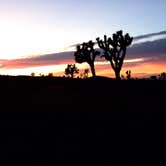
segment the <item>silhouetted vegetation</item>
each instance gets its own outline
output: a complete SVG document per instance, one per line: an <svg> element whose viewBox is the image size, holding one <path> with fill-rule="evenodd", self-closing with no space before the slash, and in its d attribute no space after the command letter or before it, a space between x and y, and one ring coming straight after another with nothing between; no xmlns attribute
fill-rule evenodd
<svg viewBox="0 0 166 166"><path fill-rule="evenodd" d="M48 73L48 77L53 77L53 73Z"/></svg>
<svg viewBox="0 0 166 166"><path fill-rule="evenodd" d="M44 77L44 74L40 73L39 74L40 77Z"/></svg>
<svg viewBox="0 0 166 166"><path fill-rule="evenodd" d="M150 79L153 80L157 80L157 76L150 76Z"/></svg>
<svg viewBox="0 0 166 166"><path fill-rule="evenodd" d="M132 71L128 70L126 72L126 77L129 81L131 78L131 72Z"/></svg>
<svg viewBox="0 0 166 166"><path fill-rule="evenodd" d="M82 63L87 62L89 64L92 74L93 77L97 76L96 75L94 63L96 56L100 54L100 52L94 49L94 47L95 43L91 41L90 41L86 43L84 43L82 44L77 46L76 51L74 54L75 58L75 61L78 63Z"/></svg>
<svg viewBox="0 0 166 166"><path fill-rule="evenodd" d="M65 70L65 75L70 77L73 78L74 78L75 74L78 74L79 73L79 69L77 68L75 64L68 64L66 69Z"/></svg>
<svg viewBox="0 0 166 166"><path fill-rule="evenodd" d="M89 69L83 69L85 70L81 73L80 74L80 78L86 79L87 77L88 79L89 73Z"/></svg>
<svg viewBox="0 0 166 166"><path fill-rule="evenodd" d="M34 77L35 75L34 71L33 73L32 71L31 76Z"/></svg>
<svg viewBox="0 0 166 166"><path fill-rule="evenodd" d="M130 44L131 46L132 40L133 42L133 37L130 37L130 35L128 33L124 35L123 36L123 31L118 31L112 35L112 39L111 37L107 38L106 34L104 37L104 40L102 40L99 38L96 39L99 47L104 51L102 57L105 57L106 60L110 61L112 67L115 73L116 79L119 80L120 80L120 73L123 63L126 54L127 48Z"/></svg>
<svg viewBox="0 0 166 166"><path fill-rule="evenodd" d="M166 80L166 73L164 72L163 72L159 75L159 79L162 80Z"/></svg>

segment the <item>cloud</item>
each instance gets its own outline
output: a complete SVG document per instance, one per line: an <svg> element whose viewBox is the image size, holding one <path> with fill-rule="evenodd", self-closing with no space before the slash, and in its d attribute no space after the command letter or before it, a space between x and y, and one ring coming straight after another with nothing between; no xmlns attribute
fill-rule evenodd
<svg viewBox="0 0 166 166"><path fill-rule="evenodd" d="M57 62L61 60L61 61L64 60L68 60L72 58L73 58L74 54L74 52L72 51L68 51L70 52L63 52L52 54L50 54L42 55L29 58L33 61L41 61L39 62L44 61L56 61Z"/></svg>
<svg viewBox="0 0 166 166"><path fill-rule="evenodd" d="M74 63L74 59L73 56L74 52L62 52L60 53L48 54L36 56L33 56L25 58L20 59L4 60L0 60L0 69L13 69L20 68L36 67L41 66L54 65L63 64Z"/></svg>
<svg viewBox="0 0 166 166"><path fill-rule="evenodd" d="M31 67L46 66L53 65L64 64L75 63L74 58L74 51L69 51L67 52L63 52L51 54L47 54L43 55L29 57L21 59L7 60L0 60L0 69L12 69L20 68L18 69ZM165 61L166 63L166 38L162 38L156 40L143 42L141 43L134 44L130 47L128 48L127 52L126 59L133 59L142 58L147 62L161 62ZM152 36L156 36L166 34L166 30L162 32L149 34L136 37L136 39L140 39L147 38ZM131 62L130 65L132 65ZM143 62L138 62L141 63Z"/></svg>
<svg viewBox="0 0 166 166"><path fill-rule="evenodd" d="M162 32L153 33L142 35L134 37L134 41L136 41L144 39L153 37L162 35L166 35L166 31L160 31Z"/></svg>
<svg viewBox="0 0 166 166"><path fill-rule="evenodd" d="M157 61L166 61L166 38L162 39L160 39L153 41L149 41L133 45L133 46L129 48L127 52L128 52L127 57L128 58L148 58L150 61L150 59L154 61L154 60Z"/></svg>

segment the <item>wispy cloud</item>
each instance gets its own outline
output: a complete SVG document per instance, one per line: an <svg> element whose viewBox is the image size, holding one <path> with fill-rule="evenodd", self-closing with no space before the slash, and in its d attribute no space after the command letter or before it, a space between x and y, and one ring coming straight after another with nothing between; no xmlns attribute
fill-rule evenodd
<svg viewBox="0 0 166 166"><path fill-rule="evenodd" d="M142 35L134 37L135 42L136 41L144 39L153 37L157 36L166 35L166 31L160 31L162 32L153 33Z"/></svg>
<svg viewBox="0 0 166 166"><path fill-rule="evenodd" d="M74 52L60 52L62 53L48 54L42 55L29 57L20 59L4 60L0 60L0 69L5 69L20 68L36 67L41 66L56 65L65 64L69 63L71 60L72 64L74 61L73 56Z"/></svg>

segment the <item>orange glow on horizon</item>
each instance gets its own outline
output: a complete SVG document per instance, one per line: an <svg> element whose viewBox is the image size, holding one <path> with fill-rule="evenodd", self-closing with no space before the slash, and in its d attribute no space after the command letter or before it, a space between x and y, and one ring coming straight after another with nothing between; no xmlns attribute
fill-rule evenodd
<svg viewBox="0 0 166 166"><path fill-rule="evenodd" d="M132 77L139 77L137 78L144 77L148 77L152 75L157 75L161 73L162 72L166 72L166 62L152 62L154 63L150 62L144 63L146 62L142 63L138 63L134 66L128 66L124 64L124 65L121 71L121 75L122 75L126 76L125 72L128 70L131 70L132 74L131 72ZM115 77L114 71L113 70L110 65L107 65L107 68L106 66L101 68L102 67L97 66L96 69L97 74L100 75L111 77Z"/></svg>
<svg viewBox="0 0 166 166"><path fill-rule="evenodd" d="M50 60L51 61L45 60L40 62L31 60L24 58L26 59L10 60L1 60L0 63L0 74L5 75L29 75L33 72L37 75L43 74L54 73L55 76L60 76L64 75L65 67L66 69L67 64L74 64L75 62L73 59L69 60L63 60L65 61L60 60L56 61ZM121 75L122 75L126 76L125 72L130 69L132 73L132 77L147 77L151 75L157 75L161 73L166 71L166 62L150 62L146 61L145 62L143 58L136 58L138 59L133 59L125 60L125 62L121 71ZM100 76L115 77L114 71L111 67L110 62L104 61L96 62L95 63L96 74ZM76 63L76 65L80 70L81 71L86 68L90 69L88 64L86 63L80 64ZM88 74L91 75L91 72Z"/></svg>

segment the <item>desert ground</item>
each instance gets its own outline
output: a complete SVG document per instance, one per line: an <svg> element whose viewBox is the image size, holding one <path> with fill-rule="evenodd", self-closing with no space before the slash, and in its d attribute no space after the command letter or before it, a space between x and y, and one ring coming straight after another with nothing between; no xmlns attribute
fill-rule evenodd
<svg viewBox="0 0 166 166"><path fill-rule="evenodd" d="M55 77L2 76L0 78L1 105L0 112L0 126L1 138L0 149L1 153L0 158L7 166L10 163L14 164L31 165L74 165L127 165L131 166L144 165L166 165L165 155L166 141L165 135L166 127L166 106L165 102L166 90L166 81L156 80L129 80L117 81L110 78L100 77L84 79L75 79Z"/></svg>

